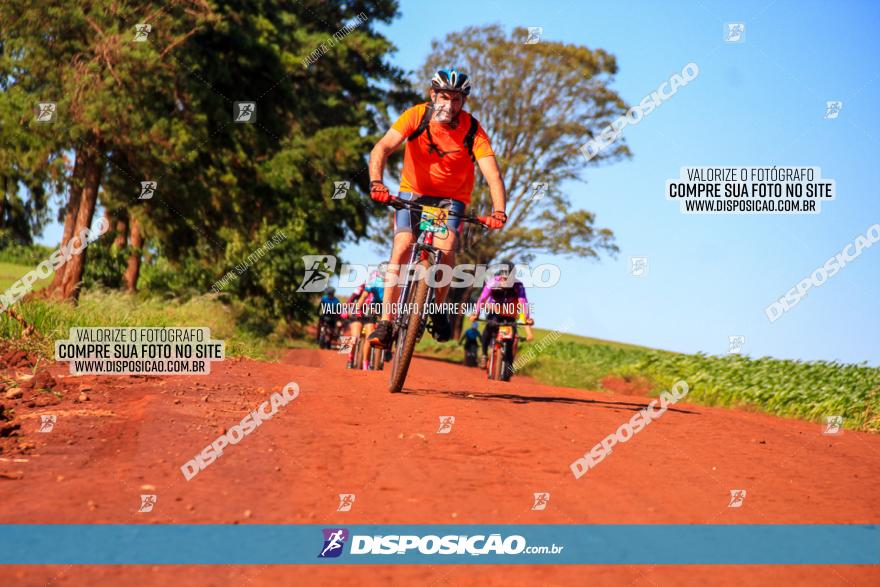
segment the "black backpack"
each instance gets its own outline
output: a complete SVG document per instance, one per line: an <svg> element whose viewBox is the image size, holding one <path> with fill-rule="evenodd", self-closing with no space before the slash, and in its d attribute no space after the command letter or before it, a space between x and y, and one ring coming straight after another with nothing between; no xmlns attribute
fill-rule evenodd
<svg viewBox="0 0 880 587"><path fill-rule="evenodd" d="M425 112L419 125L415 131L407 138L408 142L417 139L423 132L427 131L429 144L429 149L439 153L439 149L435 143L431 135L429 123L433 112L433 103L427 101ZM471 115L471 123L464 139L464 144L467 149L472 161L475 162L475 158L473 148L475 136L479 128L479 122Z"/></svg>

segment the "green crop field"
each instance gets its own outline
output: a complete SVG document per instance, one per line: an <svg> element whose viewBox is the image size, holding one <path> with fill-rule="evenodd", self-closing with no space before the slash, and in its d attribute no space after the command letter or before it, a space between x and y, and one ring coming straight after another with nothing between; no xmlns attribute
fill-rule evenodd
<svg viewBox="0 0 880 587"><path fill-rule="evenodd" d="M601 390L603 378L610 375L647 384L655 395L680 379L686 381L690 389L687 401L703 404L756 409L782 416L802 418L819 422L832 415L843 416L846 428L880 431L880 368L824 361L800 361L769 358L752 358L738 355L716 356L676 353L568 334L555 335L540 343L551 332L534 328L535 341L521 345L518 373L528 375L545 384ZM463 350L456 342L438 343L425 336L417 351L442 359L458 362L463 361Z"/></svg>

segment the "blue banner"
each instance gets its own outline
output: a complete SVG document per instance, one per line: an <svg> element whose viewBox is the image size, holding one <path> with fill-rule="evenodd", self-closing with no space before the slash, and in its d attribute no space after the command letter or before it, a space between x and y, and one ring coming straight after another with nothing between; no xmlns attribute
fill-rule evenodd
<svg viewBox="0 0 880 587"><path fill-rule="evenodd" d="M435 564L880 564L880 532L877 525L346 525L84 525L0 525L0 564Z"/></svg>

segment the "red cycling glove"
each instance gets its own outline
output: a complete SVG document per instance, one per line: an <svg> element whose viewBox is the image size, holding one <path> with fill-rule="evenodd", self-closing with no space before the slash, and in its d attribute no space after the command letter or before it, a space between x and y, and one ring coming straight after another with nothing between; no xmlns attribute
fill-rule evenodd
<svg viewBox="0 0 880 587"><path fill-rule="evenodd" d="M370 195L373 200L386 205L391 199L390 193L387 187L379 180L374 180L370 182Z"/></svg>
<svg viewBox="0 0 880 587"><path fill-rule="evenodd" d="M488 228L493 229L501 229L505 224L507 220L507 216L505 212L501 211L494 211L492 215L488 217L486 217L485 224Z"/></svg>

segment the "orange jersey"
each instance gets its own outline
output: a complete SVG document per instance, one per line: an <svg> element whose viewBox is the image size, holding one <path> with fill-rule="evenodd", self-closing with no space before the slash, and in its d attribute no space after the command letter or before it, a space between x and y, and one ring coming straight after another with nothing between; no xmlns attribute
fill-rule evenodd
<svg viewBox="0 0 880 587"><path fill-rule="evenodd" d="M463 141L471 124L471 116L463 110L459 114L457 127L453 130L447 125L433 121L429 123L433 142L446 154L442 157L428 151L429 140L427 130L414 141L406 143L404 162L400 191L458 200L466 204L470 202L474 184L474 165ZM426 104L420 104L405 111L392 127L405 137L409 137L418 127L427 108ZM473 152L476 160L494 155L488 136L480 125L474 139Z"/></svg>

